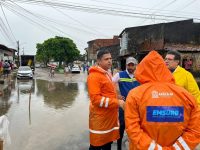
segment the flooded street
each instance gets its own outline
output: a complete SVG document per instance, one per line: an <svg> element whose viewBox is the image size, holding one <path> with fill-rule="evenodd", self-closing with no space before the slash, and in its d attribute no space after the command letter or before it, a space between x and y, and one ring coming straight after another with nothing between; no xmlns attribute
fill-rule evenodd
<svg viewBox="0 0 200 150"><path fill-rule="evenodd" d="M88 135L88 100L86 83L84 82L71 83L67 82L56 82L52 79L46 80L37 79L26 82L16 80L13 84L11 92L8 92L5 96L1 98L0 109L1 107L1 115L6 114L10 122L9 129L11 140L11 145L5 144L4 146L4 150L84 150L88 149L89 138ZM29 90L32 86L31 95Z"/></svg>

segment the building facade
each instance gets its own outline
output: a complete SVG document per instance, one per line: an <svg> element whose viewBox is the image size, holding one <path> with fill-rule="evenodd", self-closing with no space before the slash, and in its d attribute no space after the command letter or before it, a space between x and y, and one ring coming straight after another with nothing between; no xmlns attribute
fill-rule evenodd
<svg viewBox="0 0 200 150"><path fill-rule="evenodd" d="M9 48L4 45L0 44L0 61L11 60L9 61L14 61L15 59L15 54L16 50L11 48Z"/></svg>
<svg viewBox="0 0 200 150"><path fill-rule="evenodd" d="M111 39L97 39L90 41L86 42L88 43L88 47L85 49L87 54L87 61L90 65L94 65L95 61L96 63L96 58L97 52L100 48L108 46L117 45L118 45L120 41L118 37L119 36L113 36L113 38Z"/></svg>
<svg viewBox="0 0 200 150"><path fill-rule="evenodd" d="M200 71L200 35L200 24L198 23L194 23L192 19L189 20L186 20L167 23L154 24L150 25L142 26L127 28L124 29L119 36L120 38L120 56L123 58L131 55L135 57L136 57L140 62L143 58L149 51L153 50L157 50L160 54L164 56L167 51L170 50L176 50L180 52L181 52L182 58L182 65L184 68L184 64L187 58L192 60L192 70L196 71Z"/></svg>

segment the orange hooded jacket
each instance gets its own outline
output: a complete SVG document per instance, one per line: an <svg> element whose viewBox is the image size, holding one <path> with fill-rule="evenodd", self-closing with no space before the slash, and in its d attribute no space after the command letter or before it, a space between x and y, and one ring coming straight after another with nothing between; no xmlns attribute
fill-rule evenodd
<svg viewBox="0 0 200 150"><path fill-rule="evenodd" d="M156 51L152 51L143 59L137 67L135 74L136 78L142 85L130 91L126 101L125 112L125 119L126 129L130 142L130 150L162 150L180 150L184 149L187 150L194 149L199 142L200 144L200 111L194 97L187 91L183 88L175 85L173 76L167 68L162 58Z"/></svg>
<svg viewBox="0 0 200 150"><path fill-rule="evenodd" d="M89 96L90 98L90 112L89 117L90 139L90 144L94 146L101 146L118 139L119 137L118 113L118 111L119 107L116 90L114 85L113 85L111 77L108 72L97 66L95 67L90 68L89 73L88 80L87 78Z"/></svg>

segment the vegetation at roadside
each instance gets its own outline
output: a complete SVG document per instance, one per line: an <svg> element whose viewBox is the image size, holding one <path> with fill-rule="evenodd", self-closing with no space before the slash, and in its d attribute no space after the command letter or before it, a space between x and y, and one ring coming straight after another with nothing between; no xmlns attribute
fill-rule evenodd
<svg viewBox="0 0 200 150"><path fill-rule="evenodd" d="M45 40L43 43L38 43L36 47L37 49L36 56L36 60L45 64L47 64L52 60L59 62L59 69L61 66L62 62L66 63L64 64L68 64L68 63L78 59L79 57L80 59L80 52L77 48L76 44L70 38L55 36L56 37Z"/></svg>

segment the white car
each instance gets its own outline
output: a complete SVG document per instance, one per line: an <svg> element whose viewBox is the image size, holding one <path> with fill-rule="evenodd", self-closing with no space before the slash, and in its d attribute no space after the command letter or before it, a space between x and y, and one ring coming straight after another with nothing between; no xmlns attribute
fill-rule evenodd
<svg viewBox="0 0 200 150"><path fill-rule="evenodd" d="M36 68L40 68L40 64L36 63L35 66Z"/></svg>
<svg viewBox="0 0 200 150"><path fill-rule="evenodd" d="M74 65L71 70L72 73L80 73L81 70L80 70L79 66L75 65Z"/></svg>
<svg viewBox="0 0 200 150"><path fill-rule="evenodd" d="M18 68L17 75L17 79L28 78L28 79L32 79L33 78L33 74L32 69L28 66L21 66Z"/></svg>

